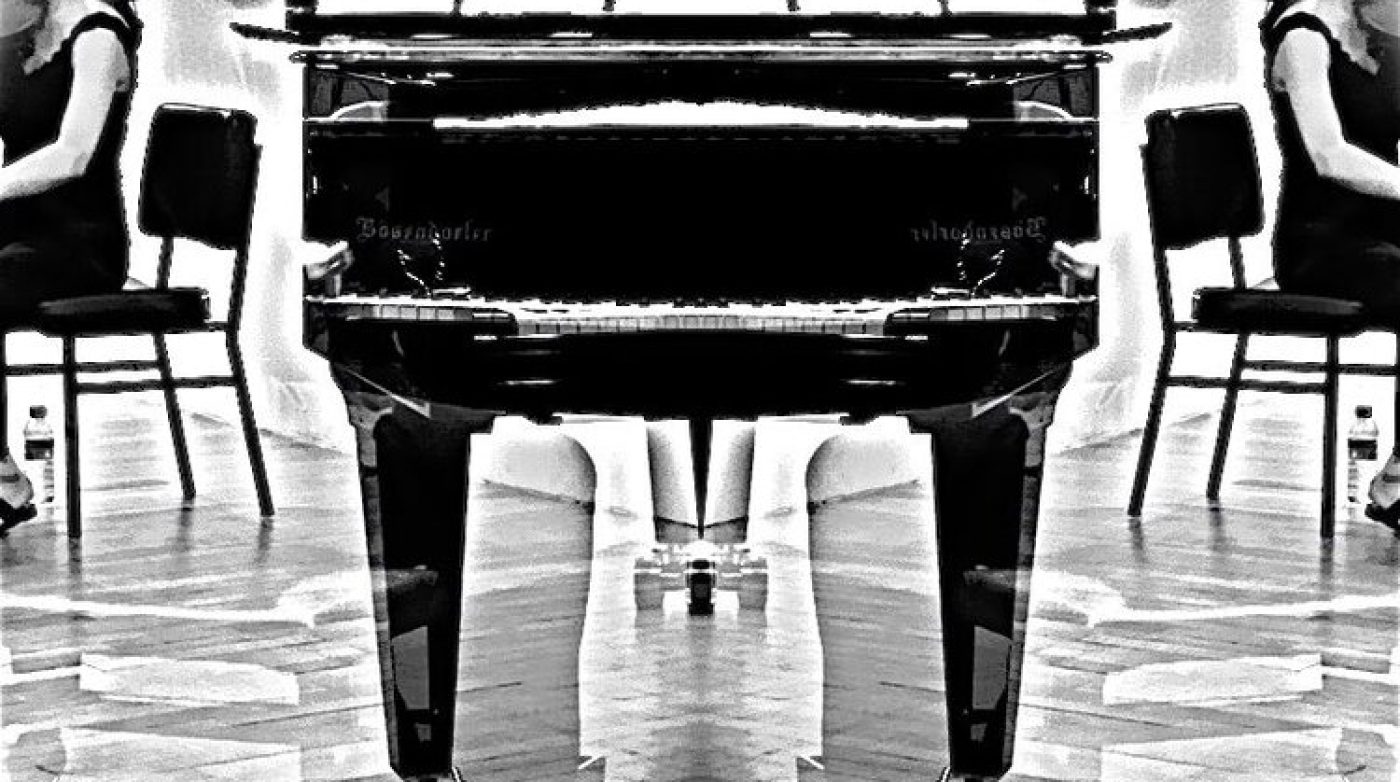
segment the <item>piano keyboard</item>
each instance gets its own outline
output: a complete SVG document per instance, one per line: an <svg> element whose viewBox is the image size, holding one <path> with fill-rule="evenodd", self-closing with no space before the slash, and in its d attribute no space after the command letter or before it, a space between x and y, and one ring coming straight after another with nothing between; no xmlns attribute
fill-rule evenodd
<svg viewBox="0 0 1400 782"><path fill-rule="evenodd" d="M599 302L571 303L530 300L511 301L473 297L454 298L440 292L432 298L401 296L370 296L308 297L308 302L339 318L387 321L468 323L521 336L659 331L696 331L775 332L882 336L933 323L1030 321L1058 319L1076 311L1094 300L1053 295L969 297L965 291L896 301L753 303L708 303L704 304Z"/></svg>

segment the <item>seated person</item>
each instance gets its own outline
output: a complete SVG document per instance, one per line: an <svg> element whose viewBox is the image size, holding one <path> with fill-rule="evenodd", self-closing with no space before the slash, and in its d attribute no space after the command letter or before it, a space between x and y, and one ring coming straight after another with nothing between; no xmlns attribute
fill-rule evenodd
<svg viewBox="0 0 1400 782"><path fill-rule="evenodd" d="M1400 141L1400 5L1393 0L1273 0L1261 26L1267 59L1266 75L1282 151L1283 175L1274 246L1276 276L1281 290L1360 301L1387 325L1400 326L1400 168L1397 164L1397 145ZM1400 531L1400 453L1393 453L1370 487L1367 515Z"/></svg>
<svg viewBox="0 0 1400 782"><path fill-rule="evenodd" d="M135 54L141 26L128 0L0 0L0 138L3 142L3 163L0 167L0 328L22 327L31 321L40 303L48 299L116 291L125 283L129 251L118 159L125 132L135 74ZM0 533L35 515L30 481L18 468L7 446L4 409L0 406ZM0 403L5 399L0 375Z"/></svg>

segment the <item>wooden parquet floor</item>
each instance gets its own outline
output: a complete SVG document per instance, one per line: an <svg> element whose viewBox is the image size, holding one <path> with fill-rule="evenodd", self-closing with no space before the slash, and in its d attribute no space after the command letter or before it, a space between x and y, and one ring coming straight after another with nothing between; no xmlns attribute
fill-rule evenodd
<svg viewBox="0 0 1400 782"><path fill-rule="evenodd" d="M88 782L203 780L388 782L369 587L351 457L266 438L277 518L259 520L239 437L234 429L200 419L189 430L200 500L182 510L160 408L85 401L86 536L70 547L60 521L37 519L0 540L0 780ZM1047 470L1013 780L1379 782L1400 777L1400 539L1366 520L1342 520L1330 545L1317 538L1315 405L1271 399L1242 409L1221 512L1209 511L1202 495L1214 420L1194 419L1165 430L1145 515L1136 523L1123 516L1136 437L1051 456ZM773 545L770 608L758 617L722 597L715 617L698 624L672 596L659 612L638 615L627 592L633 548L613 529L590 557L563 546L547 564L521 551L477 545L482 574L466 593L496 599L468 605L468 616L504 618L542 611L533 636L481 627L467 655L495 667L463 687L526 681L554 655L569 661L574 651L549 647L584 612L577 691L567 681L500 688L462 712L480 758L531 752L530 725L572 725L551 710L575 698L583 753L605 755L607 780L797 780L797 757L822 756L822 655L811 589L839 577L879 586L894 572L916 579L931 514L926 485L883 492L818 510L812 551ZM867 654L882 681L904 681L900 699L828 691L827 715L854 731L885 726L869 779L924 779L941 686L917 616L860 604L890 591L881 587L823 609L865 612L887 626L863 648L851 640L851 660ZM636 526L635 519L478 484L471 509L484 529L521 540L588 525ZM698 734L684 704L697 702L719 715ZM755 524L808 525L800 513ZM897 680L921 654L921 679ZM519 770L472 779L521 779ZM914 601L936 599L914 587Z"/></svg>

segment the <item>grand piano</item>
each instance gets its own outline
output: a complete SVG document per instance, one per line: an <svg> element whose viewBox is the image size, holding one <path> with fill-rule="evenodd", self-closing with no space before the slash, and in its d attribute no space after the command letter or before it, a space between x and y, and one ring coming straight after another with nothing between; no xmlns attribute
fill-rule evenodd
<svg viewBox="0 0 1400 782"><path fill-rule="evenodd" d="M366 533L375 593L390 763L404 779L461 779L460 725L473 693L458 693L463 560L470 437L506 414L547 422L564 412L690 420L701 509L714 420L838 412L854 423L894 414L931 438L947 736L928 736L946 751L943 779L1000 779L1012 762L1045 435L1073 361L1097 344L1096 275L1068 249L1099 236L1099 71L1111 43L1157 32L1118 29L1114 0L941 1L891 14L806 0L721 12L630 0L527 13L449 1L396 7L350 0L288 0L285 28L237 27L247 36L290 42L304 79L304 236L342 249L306 273L305 344L329 362L359 436ZM827 757L827 779L863 779L861 768ZM429 639L416 653L397 644L416 629ZM537 778L569 778L567 763Z"/></svg>

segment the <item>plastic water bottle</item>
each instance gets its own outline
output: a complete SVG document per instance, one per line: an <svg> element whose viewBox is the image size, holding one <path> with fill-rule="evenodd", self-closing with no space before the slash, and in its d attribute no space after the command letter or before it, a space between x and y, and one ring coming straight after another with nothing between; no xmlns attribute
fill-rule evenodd
<svg viewBox="0 0 1400 782"><path fill-rule="evenodd" d="M1372 408L1367 405L1358 405L1356 409L1356 417L1348 433L1347 439L1348 451L1347 495L1349 502L1358 503L1363 499L1362 476L1363 469L1368 475L1373 471L1378 458L1378 428L1372 416Z"/></svg>
<svg viewBox="0 0 1400 782"><path fill-rule="evenodd" d="M35 501L47 503L53 501L55 484L54 469L55 442L54 431L47 418L47 408L42 405L30 406L30 417L24 428L24 457L32 481L37 478L35 490Z"/></svg>

